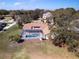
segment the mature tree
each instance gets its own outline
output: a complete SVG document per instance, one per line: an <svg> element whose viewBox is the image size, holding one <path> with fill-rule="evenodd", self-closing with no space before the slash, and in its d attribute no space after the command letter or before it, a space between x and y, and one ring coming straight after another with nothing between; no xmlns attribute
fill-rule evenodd
<svg viewBox="0 0 79 59"><path fill-rule="evenodd" d="M68 45L68 50L74 52L75 52L76 55L79 56L79 42L78 37L79 39L79 33L70 29L71 28L74 26L75 26L79 27L78 25L79 23L76 23L76 26L75 24L71 25L70 23L76 19L79 19L79 11L74 10L76 9L71 8L68 8L64 9L58 9L52 12L55 18L54 17L56 29L51 28L53 29L51 29L51 34L54 33L56 34L54 40L53 38L53 43L56 45L61 47L65 45L64 44Z"/></svg>
<svg viewBox="0 0 79 59"><path fill-rule="evenodd" d="M73 19L79 19L79 12L78 11L73 15Z"/></svg>
<svg viewBox="0 0 79 59"><path fill-rule="evenodd" d="M5 15L9 14L9 11L5 10L0 10L0 15Z"/></svg>

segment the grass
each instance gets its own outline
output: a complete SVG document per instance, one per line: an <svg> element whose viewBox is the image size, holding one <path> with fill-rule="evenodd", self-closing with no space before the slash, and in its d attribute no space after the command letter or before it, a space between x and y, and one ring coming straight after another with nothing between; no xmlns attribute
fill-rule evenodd
<svg viewBox="0 0 79 59"><path fill-rule="evenodd" d="M7 47L9 44L10 43L9 36L19 34L20 29L16 26L18 25L14 26L8 30L4 32L1 32L0 35L0 51L4 51L4 53L7 49Z"/></svg>
<svg viewBox="0 0 79 59"><path fill-rule="evenodd" d="M16 52L17 50L17 52L20 51L20 50L22 47L14 45L15 46L10 46L12 43L12 45L16 43L11 42L9 38L9 36L14 35L20 34L20 30L21 31L18 27L17 25L16 25L12 27L6 31L0 33L0 59L6 59L4 58L9 59L5 57L4 56L12 54Z"/></svg>
<svg viewBox="0 0 79 59"><path fill-rule="evenodd" d="M26 53L26 49L25 48L23 49L19 52L16 52L12 58L13 59L30 59L30 56Z"/></svg>
<svg viewBox="0 0 79 59"><path fill-rule="evenodd" d="M15 47L9 47L10 43L9 38L10 35L13 35L20 34L20 29L16 26L18 25L14 26L8 30L4 32L0 33L0 59L33 59L31 58L36 59L38 59L32 55L40 56L41 59L46 58L49 59L51 59L47 57L50 56L55 59L79 59L73 55L74 54L69 53L66 49L57 47L53 45L49 42L48 41L36 43L34 42L28 42L30 43L26 42L25 42L23 46L16 46L16 45L15 43ZM45 58L44 57L45 54L47 56ZM39 52L40 54L41 55L38 54Z"/></svg>
<svg viewBox="0 0 79 59"><path fill-rule="evenodd" d="M63 58L63 59L78 59L74 54L68 52L67 49L64 48L60 48L53 45L50 42L40 42L40 43L37 43L37 42L30 42L30 43L26 43L24 44L24 49L23 52L25 52L24 55L20 56L21 57L21 59L26 59L23 56L28 56L29 58L27 58L28 59L30 58L31 59L33 58L33 59L36 58L36 57L40 57L39 59L47 58L47 59L50 59L50 56L51 58L55 58L55 59L62 59ZM21 55L21 53L19 53L17 55L20 54ZM34 56L36 56L35 58ZM46 56L46 57L43 57ZM34 55L34 56L33 56Z"/></svg>

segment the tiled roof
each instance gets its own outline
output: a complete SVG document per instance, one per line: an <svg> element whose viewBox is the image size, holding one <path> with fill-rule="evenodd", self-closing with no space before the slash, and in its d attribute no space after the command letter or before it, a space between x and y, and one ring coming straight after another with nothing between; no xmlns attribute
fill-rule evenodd
<svg viewBox="0 0 79 59"><path fill-rule="evenodd" d="M31 29L35 29L33 30L37 29L42 30L44 34L48 34L50 32L48 26L48 24L46 23L38 22L36 23L37 22L33 23L24 24L23 29L24 30ZM40 27L38 28L31 28L33 27Z"/></svg>

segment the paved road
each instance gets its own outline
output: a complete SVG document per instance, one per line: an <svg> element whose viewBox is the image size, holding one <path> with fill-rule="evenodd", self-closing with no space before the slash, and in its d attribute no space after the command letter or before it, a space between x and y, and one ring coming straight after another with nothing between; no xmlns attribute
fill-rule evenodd
<svg viewBox="0 0 79 59"><path fill-rule="evenodd" d="M14 23L7 25L9 26L4 27L3 31L4 30L6 30L12 27L12 26L16 25L16 22L12 22Z"/></svg>

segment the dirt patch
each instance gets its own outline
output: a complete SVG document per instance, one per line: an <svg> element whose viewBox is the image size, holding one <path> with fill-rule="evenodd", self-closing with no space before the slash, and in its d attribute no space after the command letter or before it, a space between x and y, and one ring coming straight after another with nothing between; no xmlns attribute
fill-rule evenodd
<svg viewBox="0 0 79 59"><path fill-rule="evenodd" d="M68 52L67 49L63 48L60 48L53 45L49 42L47 41L41 41L39 42L27 42L23 43L23 47L18 53L18 51L12 54L8 53L4 53L4 54L1 53L0 57L2 57L2 59L79 59L79 58L78 58L71 53Z"/></svg>
<svg viewBox="0 0 79 59"><path fill-rule="evenodd" d="M60 48L55 46L51 44L49 44L51 43L47 41L43 41L38 43L31 42L30 44L28 43L29 46L26 46L26 54L27 52L30 58L31 59L79 59L71 53L68 52L67 49L63 48Z"/></svg>

